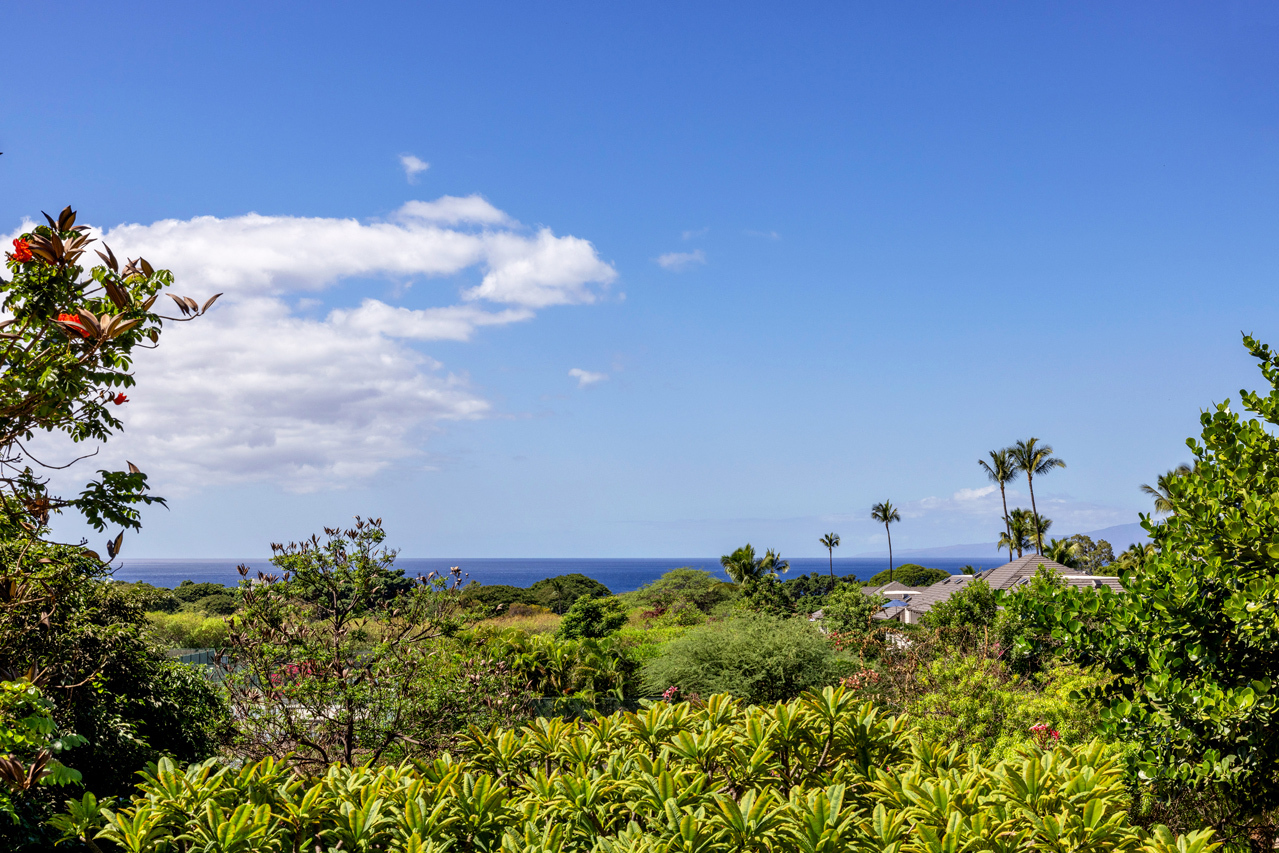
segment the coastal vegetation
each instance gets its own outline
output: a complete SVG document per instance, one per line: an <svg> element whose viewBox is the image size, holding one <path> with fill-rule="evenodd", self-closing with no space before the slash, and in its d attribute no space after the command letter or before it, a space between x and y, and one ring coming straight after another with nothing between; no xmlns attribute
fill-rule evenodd
<svg viewBox="0 0 1279 853"><path fill-rule="evenodd" d="M1279 805L1279 481L1272 475L1279 442L1265 424L1279 425L1279 359L1264 343L1244 338L1272 390L1242 395L1250 420L1222 405L1203 414L1192 467L1160 481L1163 519L1142 517L1153 543L1121 553L1084 537L1043 540L1051 522L1037 513L1032 481L1065 464L1035 437L993 453L987 471L1003 488L1008 469L1027 477L1032 509L1003 508L1004 546L1048 553L1068 567L1119 571L1124 590L1076 587L1042 566L1029 582L1006 592L971 579L914 625L886 618L881 597L833 571L834 533L824 538L831 572L791 578L781 554L744 545L721 558L728 580L683 567L623 596L580 574L545 579L527 588L466 583L460 571L406 577L379 518L324 529L304 542L273 545L272 572L242 571L236 590L189 582L171 590L111 581L111 562L124 546L120 531L101 550L51 541L49 514L76 511L98 530L138 530L138 506L156 502L141 471L102 472L75 497L54 495L20 442L36 429L104 442L120 426L109 407L126 404L135 350L156 346L164 322L199 317L211 304L174 296L181 317L164 318L150 310L172 276L139 259L121 266L108 249L86 280L78 263L90 240L69 209L15 242L5 282L9 357L0 389L0 439L8 466L0 487L0 841L3 850L178 851L332 850L641 853L673 851L1140 851L1152 853L1273 850ZM887 580L921 585L943 579L925 566L891 567ZM170 651L210 648L213 665L181 664ZM886 500L872 510L889 536L901 513Z"/></svg>

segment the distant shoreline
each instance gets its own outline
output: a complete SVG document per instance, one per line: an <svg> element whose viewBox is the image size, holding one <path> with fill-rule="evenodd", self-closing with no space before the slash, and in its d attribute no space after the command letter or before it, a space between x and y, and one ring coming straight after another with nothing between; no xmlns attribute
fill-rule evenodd
<svg viewBox="0 0 1279 853"><path fill-rule="evenodd" d="M718 557L646 558L401 558L394 563L408 575L447 572L451 566L459 566L467 579L485 584L505 584L524 587L544 578L573 573L581 573L606 585L615 593L632 591L653 581L669 570L686 566L705 570L725 579ZM277 571L267 559L136 558L122 559L113 576L117 580L133 582L142 581L171 589L186 580L235 586L240 579L236 567L243 562L255 573ZM836 557L833 562L836 576L864 580L888 568L888 558ZM1007 561L996 558L945 558L927 559L925 565L954 573L969 563L978 568L991 568ZM791 568L785 579L815 572L824 575L830 571L830 563L826 557L790 559ZM895 567L917 561L904 556L894 560Z"/></svg>

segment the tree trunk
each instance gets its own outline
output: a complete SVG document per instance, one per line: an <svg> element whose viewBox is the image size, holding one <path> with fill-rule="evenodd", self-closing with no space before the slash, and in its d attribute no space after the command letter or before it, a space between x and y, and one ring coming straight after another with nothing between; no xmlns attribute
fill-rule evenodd
<svg viewBox="0 0 1279 853"><path fill-rule="evenodd" d="M833 573L833 548L828 547L828 554L830 562L830 590L833 590L835 586L835 581Z"/></svg>
<svg viewBox="0 0 1279 853"><path fill-rule="evenodd" d="M1010 559L1011 563L1013 559L1013 547L1012 542L1010 520L1007 509L1006 498L1005 485L1002 481L1000 484L1001 495L1001 499L1003 507L1003 513L1006 529L1006 534L1009 541Z"/></svg>
<svg viewBox="0 0 1279 853"><path fill-rule="evenodd" d="M890 562L890 572L889 583L891 584L893 580L893 561L891 541L891 531L888 523L886 521L885 525L888 538L888 542Z"/></svg>
<svg viewBox="0 0 1279 853"><path fill-rule="evenodd" d="M1033 489L1033 478L1029 471L1027 471L1028 479L1028 484L1032 501L1033 522L1035 525L1036 553L1042 556L1042 538L1040 520L1037 511Z"/></svg>

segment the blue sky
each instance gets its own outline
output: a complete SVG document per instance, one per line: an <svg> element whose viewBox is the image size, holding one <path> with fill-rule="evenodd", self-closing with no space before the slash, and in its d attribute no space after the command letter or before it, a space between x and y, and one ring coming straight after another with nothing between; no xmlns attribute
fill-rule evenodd
<svg viewBox="0 0 1279 853"><path fill-rule="evenodd" d="M178 293L229 293L207 319L173 331L140 373L126 432L102 457L135 460L170 500L126 546L132 556L252 556L358 513L383 517L395 543L411 556L675 556L725 553L745 540L795 556L819 555L821 533L840 532L845 556L884 547L868 507L888 497L906 510L893 542L901 548L993 540L1000 516L975 463L987 450L1033 434L1051 443L1070 466L1036 484L1061 533L1131 522L1148 505L1137 486L1185 459L1200 409L1259 382L1238 340L1242 330L1274 342L1279 208L1279 13L1262 4L409 4L70 4L55 19L37 5L9 11L7 41L0 94L0 223L8 234L33 215L71 203L117 247L136 247L179 275Z"/></svg>

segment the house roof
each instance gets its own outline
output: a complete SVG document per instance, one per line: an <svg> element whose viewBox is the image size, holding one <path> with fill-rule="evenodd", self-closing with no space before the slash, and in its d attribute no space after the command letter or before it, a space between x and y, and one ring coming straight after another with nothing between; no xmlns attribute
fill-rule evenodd
<svg viewBox="0 0 1279 853"><path fill-rule="evenodd" d="M1062 576L1078 574L1077 570L1071 569L1044 556L1030 553L1005 565L988 570L978 575L993 589L1009 589L1032 577L1041 565Z"/></svg>

